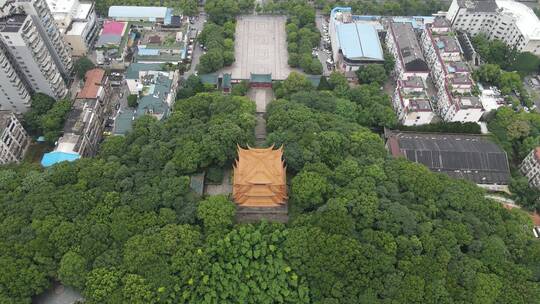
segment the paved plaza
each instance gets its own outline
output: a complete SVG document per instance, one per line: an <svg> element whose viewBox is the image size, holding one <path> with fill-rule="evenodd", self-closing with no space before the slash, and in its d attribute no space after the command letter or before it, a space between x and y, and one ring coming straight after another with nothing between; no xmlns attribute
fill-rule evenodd
<svg viewBox="0 0 540 304"><path fill-rule="evenodd" d="M250 73L263 74L271 73L274 80L284 80L292 70L288 65L288 57L286 41L286 33L285 29L286 17L282 16L240 16L237 20L235 46L235 56L236 60L231 67L226 68L223 72L231 72L233 79L250 79Z"/></svg>

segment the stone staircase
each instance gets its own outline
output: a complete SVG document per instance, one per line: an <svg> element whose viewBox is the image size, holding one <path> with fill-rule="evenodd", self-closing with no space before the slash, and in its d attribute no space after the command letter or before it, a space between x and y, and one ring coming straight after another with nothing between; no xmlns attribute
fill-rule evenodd
<svg viewBox="0 0 540 304"><path fill-rule="evenodd" d="M264 219L270 222L287 223L288 219L288 209L287 205L277 207L247 207L237 206L236 215L236 223L255 223L260 221Z"/></svg>

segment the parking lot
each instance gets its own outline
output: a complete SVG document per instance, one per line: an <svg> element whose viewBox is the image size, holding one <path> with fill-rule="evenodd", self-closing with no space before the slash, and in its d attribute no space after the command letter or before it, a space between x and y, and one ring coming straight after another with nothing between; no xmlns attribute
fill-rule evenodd
<svg viewBox="0 0 540 304"><path fill-rule="evenodd" d="M232 79L250 79L250 73L265 74L271 73L274 80L284 80L292 70L288 65L288 58L285 27L286 17L282 16L242 16L237 19L235 47L235 56L236 60L233 65L223 70L224 73L232 73Z"/></svg>
<svg viewBox="0 0 540 304"><path fill-rule="evenodd" d="M526 76L523 81L524 85L530 96L536 106L536 111L540 111L540 79L536 76Z"/></svg>
<svg viewBox="0 0 540 304"><path fill-rule="evenodd" d="M325 19L323 15L319 14L316 17L316 24L321 34L321 41L319 46L315 52L323 67L323 75L328 76L332 71L332 65L328 63L329 61L333 63L331 54L330 49L331 49L329 41L328 27L328 23Z"/></svg>

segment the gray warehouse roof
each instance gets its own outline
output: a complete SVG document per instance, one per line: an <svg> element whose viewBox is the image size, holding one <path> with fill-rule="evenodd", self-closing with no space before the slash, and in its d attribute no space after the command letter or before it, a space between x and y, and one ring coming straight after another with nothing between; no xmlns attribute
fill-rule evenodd
<svg viewBox="0 0 540 304"><path fill-rule="evenodd" d="M392 155L396 157L403 156L411 161L423 164L428 167L431 171L444 173L452 177L470 180L478 184L493 184L504 185L509 183L510 179L509 167L506 152L489 140L486 136L476 135L433 133L421 133L394 131L386 131L387 145Z"/></svg>
<svg viewBox="0 0 540 304"><path fill-rule="evenodd" d="M418 40L411 23L391 22L390 25L391 33L399 49L399 56L403 62L404 68L407 72L429 72L429 69L425 61L423 53L418 42Z"/></svg>

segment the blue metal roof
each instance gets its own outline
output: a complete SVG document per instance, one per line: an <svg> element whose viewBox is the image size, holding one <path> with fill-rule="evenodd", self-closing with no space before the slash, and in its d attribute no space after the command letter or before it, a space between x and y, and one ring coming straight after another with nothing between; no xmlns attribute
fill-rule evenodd
<svg viewBox="0 0 540 304"><path fill-rule="evenodd" d="M75 153L69 153L57 151L52 151L54 152L45 153L41 161L41 165L44 167L48 167L60 162L67 161L74 161L80 158L81 157L79 154Z"/></svg>
<svg viewBox="0 0 540 304"><path fill-rule="evenodd" d="M341 50L346 58L353 60L357 60L361 59L368 60L384 60L383 52L379 38L376 30L372 25L359 23L337 24L337 32Z"/></svg>
<svg viewBox="0 0 540 304"><path fill-rule="evenodd" d="M164 19L173 12L166 7L156 7L134 6L111 6L109 9L109 17L114 18L146 18L153 19L160 18Z"/></svg>

